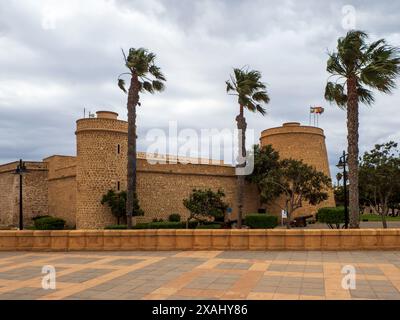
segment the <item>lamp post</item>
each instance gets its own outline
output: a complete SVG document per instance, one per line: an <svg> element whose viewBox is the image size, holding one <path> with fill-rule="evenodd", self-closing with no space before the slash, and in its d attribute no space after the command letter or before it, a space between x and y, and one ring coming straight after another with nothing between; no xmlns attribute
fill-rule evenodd
<svg viewBox="0 0 400 320"><path fill-rule="evenodd" d="M19 175L19 229L22 230L23 230L23 174L27 172L25 164L22 160L21 158L19 162L19 163L14 173Z"/></svg>
<svg viewBox="0 0 400 320"><path fill-rule="evenodd" d="M348 156L345 151L343 151L343 155L340 157L339 162L337 165L337 166L339 169L343 169L343 182L344 199L345 217L345 228L348 229L349 221L349 217L347 199L347 173L346 169L347 161L347 156Z"/></svg>

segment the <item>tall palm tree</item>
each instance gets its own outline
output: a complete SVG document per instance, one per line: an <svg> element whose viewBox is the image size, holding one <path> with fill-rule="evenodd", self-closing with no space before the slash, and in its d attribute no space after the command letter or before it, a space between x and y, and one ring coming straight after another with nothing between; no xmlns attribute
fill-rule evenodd
<svg viewBox="0 0 400 320"><path fill-rule="evenodd" d="M234 74L230 76L230 80L226 81L226 89L228 94L237 96L240 111L236 119L238 131L239 160L237 166L238 168L246 166L246 154L245 141L247 125L244 115L244 108L252 112L257 112L262 115L266 115L266 110L259 103L269 103L270 99L266 90L266 85L261 82L261 74L259 71L234 68ZM240 229L242 225L243 209L243 199L245 176L243 175L237 175L238 189L238 226Z"/></svg>
<svg viewBox="0 0 400 320"><path fill-rule="evenodd" d="M132 228L132 216L135 215L135 207L137 207L136 184L136 169L137 163L136 158L137 154L136 147L136 141L137 137L136 128L136 107L140 105L140 93L148 92L152 94L159 91L163 91L165 87L164 83L166 79L158 66L155 65L155 61L156 55L143 48L136 49L131 47L127 56L122 49L125 65L129 71L119 75L118 80L118 86L126 93L128 93L127 105L128 113L128 150L127 154L128 158L127 165L127 196L126 211L128 228ZM130 86L128 92L125 87L125 82L121 77L125 75L130 75Z"/></svg>
<svg viewBox="0 0 400 320"><path fill-rule="evenodd" d="M359 125L359 103L371 105L375 100L371 89L376 89L381 92L386 93L390 93L396 86L395 79L400 73L400 63L399 48L389 46L383 38L379 40L371 43L367 43L368 35L361 31L352 30L348 32L346 36L338 39L337 46L337 52L329 53L329 58L327 64L327 70L335 80L326 84L325 97L329 102L334 102L341 108L347 110L348 150L349 180L349 198L350 220L350 228L359 228L359 213L358 166L359 150L358 145L359 135L358 131Z"/></svg>

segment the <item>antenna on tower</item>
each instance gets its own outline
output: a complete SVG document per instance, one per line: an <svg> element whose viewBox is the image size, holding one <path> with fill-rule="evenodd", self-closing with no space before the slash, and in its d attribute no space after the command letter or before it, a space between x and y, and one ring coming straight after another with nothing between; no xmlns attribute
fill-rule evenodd
<svg viewBox="0 0 400 320"><path fill-rule="evenodd" d="M83 118L87 117L86 116L86 109L84 106L83 113Z"/></svg>

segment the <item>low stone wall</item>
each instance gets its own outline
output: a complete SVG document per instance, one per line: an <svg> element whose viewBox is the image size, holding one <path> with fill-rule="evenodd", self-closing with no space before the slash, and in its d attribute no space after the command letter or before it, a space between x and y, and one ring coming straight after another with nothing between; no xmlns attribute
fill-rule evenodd
<svg viewBox="0 0 400 320"><path fill-rule="evenodd" d="M0 251L63 251L142 250L286 250L400 250L400 229L362 229L360 230L122 230L84 230L62 231L0 231Z"/></svg>

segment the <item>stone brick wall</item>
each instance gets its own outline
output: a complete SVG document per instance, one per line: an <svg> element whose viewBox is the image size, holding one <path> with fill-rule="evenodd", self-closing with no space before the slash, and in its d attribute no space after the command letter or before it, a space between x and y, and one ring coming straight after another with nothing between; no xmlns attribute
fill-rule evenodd
<svg viewBox="0 0 400 320"><path fill-rule="evenodd" d="M237 198L236 177L234 174L234 168L226 166L210 165L178 164L164 165L166 164L151 165L143 159L138 161L138 194L141 206L149 216L166 219L173 213L179 213L182 217L186 217L189 213L183 204L183 199L187 198L194 188L205 189L210 188L215 191L222 189L226 196L224 200L233 208L232 217L233 219L237 217ZM259 198L257 190L253 185L246 184L246 190L244 202L244 213L255 213L259 207Z"/></svg>
<svg viewBox="0 0 400 320"><path fill-rule="evenodd" d="M16 169L17 162L7 165L2 165L0 168L0 226L9 226L17 224L17 203L18 199L17 197L18 193L17 189L19 184L19 180L17 176L13 174L10 170Z"/></svg>
<svg viewBox="0 0 400 320"><path fill-rule="evenodd" d="M285 124L281 127L268 129L262 132L260 140L261 147L269 144L279 152L281 158L291 158L301 160L327 175L331 178L327 152L325 141L324 131L320 128L308 126L300 126L299 123L294 122ZM316 206L309 205L308 203L304 203L302 208L295 211L294 216L298 216L311 214L315 214L319 207L335 207L333 189L327 190L330 198ZM280 205L272 204L268 206L268 211L280 215L281 207L284 202L277 200Z"/></svg>
<svg viewBox="0 0 400 320"><path fill-rule="evenodd" d="M23 201L24 223L25 226L32 225L32 217L39 215L44 215L48 214L48 205L47 196L48 192L47 177L47 169L45 164L41 162L26 162L27 173L23 175ZM7 226L17 226L19 223L19 176L14 174L13 174L19 162L14 162L12 163L0 166L0 225Z"/></svg>
<svg viewBox="0 0 400 320"><path fill-rule="evenodd" d="M49 157L43 160L47 165L48 171L48 211L50 215L64 219L66 222L67 227L73 228L76 224L76 198L77 194L76 183L76 157L70 156L64 156L54 155L56 156Z"/></svg>
<svg viewBox="0 0 400 320"><path fill-rule="evenodd" d="M400 229L393 229L323 230L238 230L186 230L86 230L58 231L0 231L0 251L106 251L110 250L125 251L139 250L152 251L171 250L175 251L182 250L259 250L263 251L282 250L298 250L302 251L323 250L347 251L352 250L400 250Z"/></svg>

